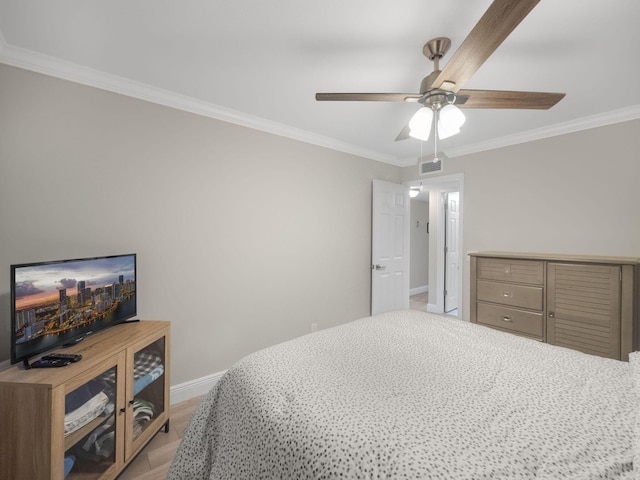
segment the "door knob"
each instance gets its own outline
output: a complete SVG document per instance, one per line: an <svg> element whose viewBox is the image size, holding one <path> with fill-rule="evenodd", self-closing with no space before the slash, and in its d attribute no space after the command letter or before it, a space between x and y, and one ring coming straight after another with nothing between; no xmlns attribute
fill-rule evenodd
<svg viewBox="0 0 640 480"><path fill-rule="evenodd" d="M385 270L386 268L386 266L381 265L377 264L376 265L372 265L372 270Z"/></svg>

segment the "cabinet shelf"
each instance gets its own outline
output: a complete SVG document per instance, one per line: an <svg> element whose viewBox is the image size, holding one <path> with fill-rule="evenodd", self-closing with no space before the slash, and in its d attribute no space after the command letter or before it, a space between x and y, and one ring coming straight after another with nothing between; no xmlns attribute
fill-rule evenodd
<svg viewBox="0 0 640 480"><path fill-rule="evenodd" d="M68 435L65 439L65 452L74 446L81 440L95 429L108 420L109 417L105 417L99 416L82 427Z"/></svg>

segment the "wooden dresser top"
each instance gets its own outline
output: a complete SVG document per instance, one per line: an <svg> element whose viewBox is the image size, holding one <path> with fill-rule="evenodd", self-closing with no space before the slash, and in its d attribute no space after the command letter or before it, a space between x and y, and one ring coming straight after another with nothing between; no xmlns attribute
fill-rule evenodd
<svg viewBox="0 0 640 480"><path fill-rule="evenodd" d="M589 255L558 254L550 253L507 252L498 251L483 251L470 253L469 256L481 257L502 258L541 260L565 262L595 263L618 264L629 264L631 265L640 264L640 258L636 257L599 256Z"/></svg>

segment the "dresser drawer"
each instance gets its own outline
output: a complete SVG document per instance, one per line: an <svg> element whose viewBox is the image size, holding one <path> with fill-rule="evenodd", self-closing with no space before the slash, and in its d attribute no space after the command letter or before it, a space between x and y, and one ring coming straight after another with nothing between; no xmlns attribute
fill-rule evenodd
<svg viewBox="0 0 640 480"><path fill-rule="evenodd" d="M477 306L478 312L477 319L477 323L497 327L517 333L543 338L543 317L542 313L529 312L512 308L490 305L478 302Z"/></svg>
<svg viewBox="0 0 640 480"><path fill-rule="evenodd" d="M543 310L543 288L541 287L502 283L479 280L477 283L477 299L479 300L535 310Z"/></svg>
<svg viewBox="0 0 640 480"><path fill-rule="evenodd" d="M482 279L504 281L537 285L543 285L544 279L544 262L531 260L516 260L501 258L478 258L477 267L477 278Z"/></svg>

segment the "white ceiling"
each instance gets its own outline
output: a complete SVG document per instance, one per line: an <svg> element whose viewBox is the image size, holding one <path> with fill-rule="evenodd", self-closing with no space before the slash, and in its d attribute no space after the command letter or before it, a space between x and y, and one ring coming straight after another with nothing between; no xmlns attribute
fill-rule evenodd
<svg viewBox="0 0 640 480"><path fill-rule="evenodd" d="M420 153L431 154L434 144L411 139L396 143L394 139L419 105L404 103L362 102L315 102L315 92L418 92L421 79L432 70L432 63L421 54L424 42L441 35L452 39L452 47L441 68L489 6L491 0L400 0L381 2L366 0L163 0L0 0L0 62L68 79L398 165L414 164ZM460 134L439 144L448 157L640 117L640 1L636 0L542 0L463 88L566 92L566 97L550 110L465 110L467 120Z"/></svg>

